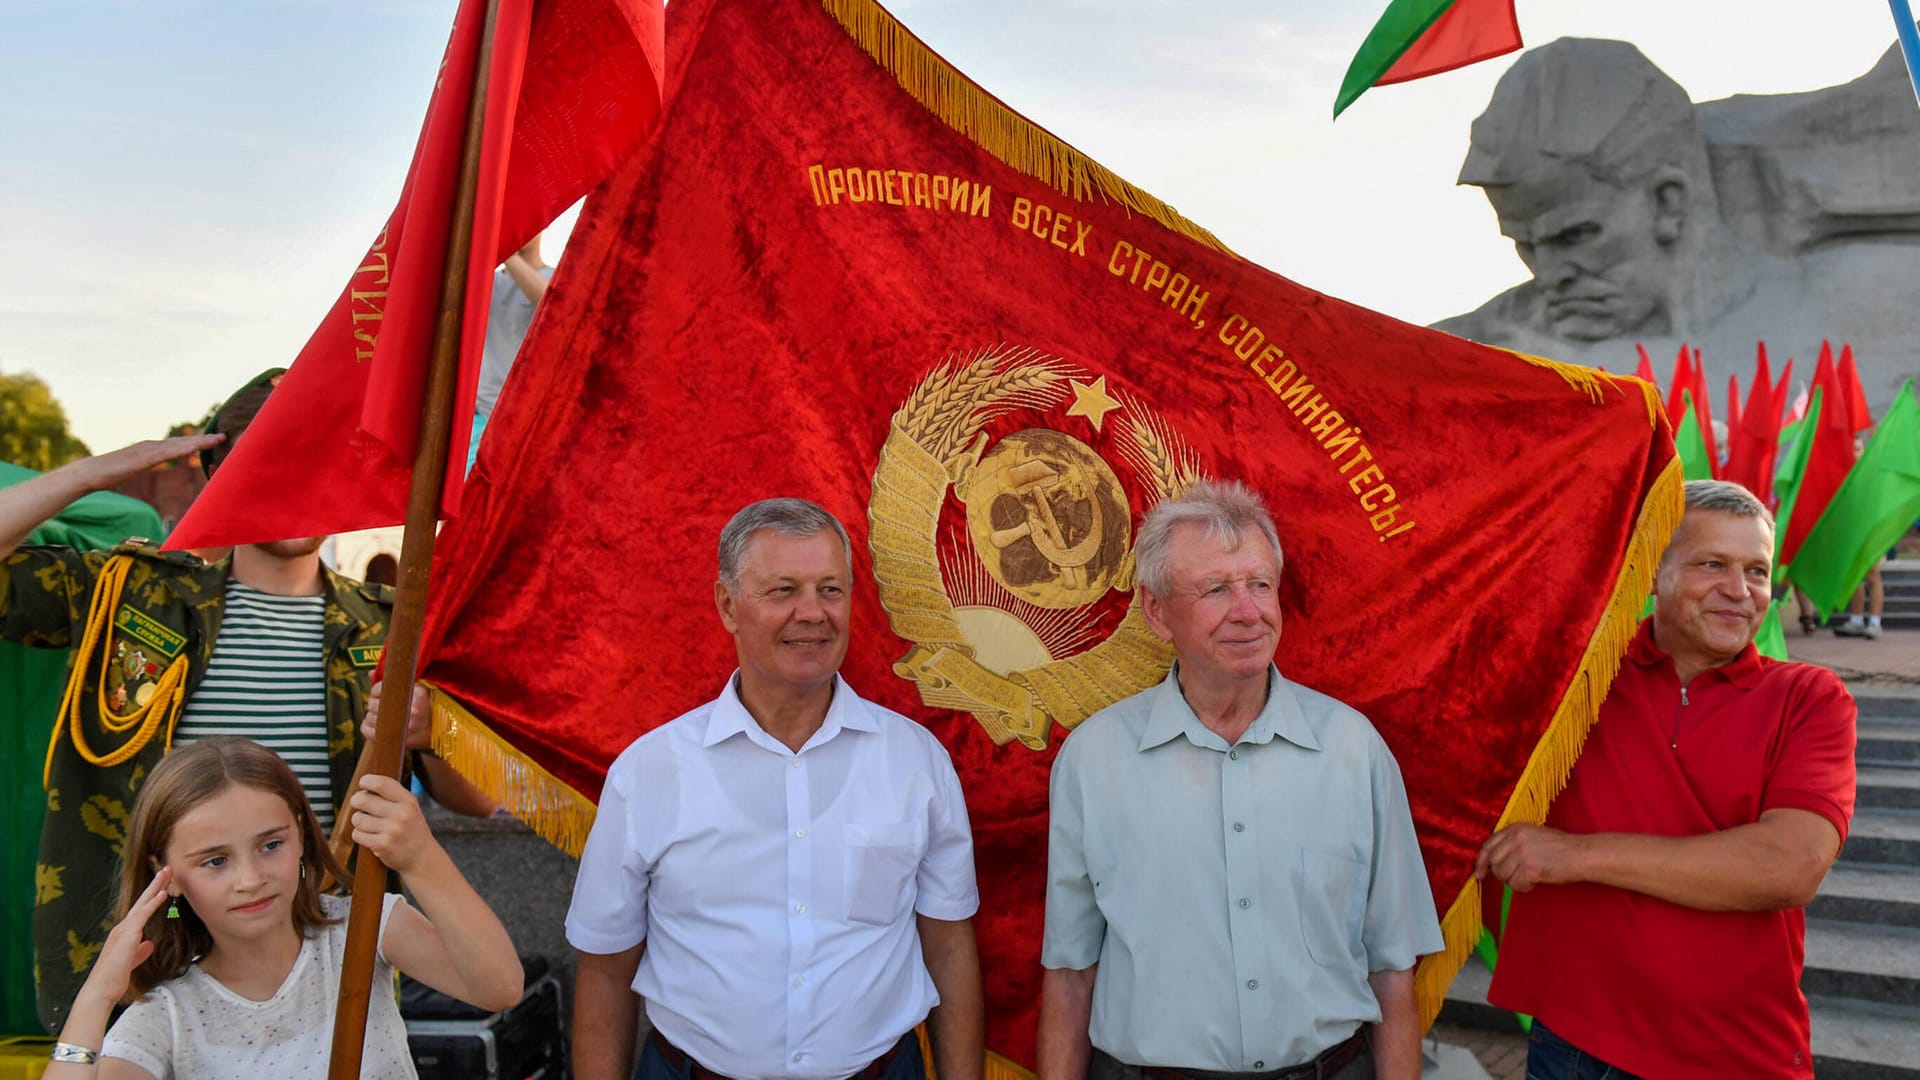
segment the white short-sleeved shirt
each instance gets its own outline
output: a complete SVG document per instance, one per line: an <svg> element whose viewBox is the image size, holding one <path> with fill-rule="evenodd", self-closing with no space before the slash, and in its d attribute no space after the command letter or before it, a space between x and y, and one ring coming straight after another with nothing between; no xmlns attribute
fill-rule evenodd
<svg viewBox="0 0 1920 1080"><path fill-rule="evenodd" d="M921 953L915 913L943 920L969 919L979 907L971 835L959 782L945 749L921 724L862 699L839 677L823 726L796 753L765 732L743 707L732 678L720 697L640 737L612 765L584 851L566 924L568 942L585 953L612 954L649 942L633 984L660 1033L709 1069L737 1077L842 1078L865 1066L926 1017L939 1000Z"/></svg>
<svg viewBox="0 0 1920 1080"><path fill-rule="evenodd" d="M1288 681L1270 668L1268 705L1232 747L1200 722L1180 691L1177 665L1162 684L1110 706L1083 722L1065 742L1052 768L1047 903L1041 962L1048 968L1082 970L1097 963L1090 1029L1093 1044L1126 1063L1210 1071L1271 1071L1307 1062L1382 1015L1367 978L1370 972L1404 970L1444 945L1399 770L1385 743L1363 715L1333 698Z"/></svg>
<svg viewBox="0 0 1920 1080"><path fill-rule="evenodd" d="M183 976L161 984L123 1013L107 1034L100 1054L136 1064L160 1080L292 1080L327 1077L346 932L347 898L323 895L320 899L327 917L341 920L309 934L289 974L272 997L260 1002L238 995L194 965ZM365 1080L412 1080L417 1076L394 994L377 992L371 997L361 1076ZM373 981L376 988L392 985L392 970L384 955L384 937L388 919L401 896L385 895Z"/></svg>

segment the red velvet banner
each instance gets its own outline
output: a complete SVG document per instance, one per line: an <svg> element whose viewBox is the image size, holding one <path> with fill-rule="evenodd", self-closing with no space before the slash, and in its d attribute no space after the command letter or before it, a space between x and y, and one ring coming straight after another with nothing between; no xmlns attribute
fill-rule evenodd
<svg viewBox="0 0 1920 1080"><path fill-rule="evenodd" d="M577 846L585 824L567 800L596 798L610 760L636 736L717 694L735 661L712 604L718 530L747 501L782 494L820 500L852 531L858 587L846 676L862 693L924 721L949 747L969 796L984 904L979 918L994 1050L1030 1062L1038 988L1048 766L1062 738L1090 711L1160 679L1170 658L1133 612L1131 538L1139 513L1195 475L1245 478L1269 499L1287 552L1281 670L1357 706L1378 724L1403 768L1432 881L1454 948L1422 974L1430 1008L1473 939L1472 857L1503 814L1537 821L1564 776L1631 631L1678 506L1678 470L1659 402L1638 382L1526 359L1402 323L1315 292L1232 256L1203 232L998 104L863 0L676 0L670 15L670 102L660 134L591 201L488 430L463 515L441 536L423 675L458 701L442 715L442 750L560 843Z"/></svg>
<svg viewBox="0 0 1920 1080"><path fill-rule="evenodd" d="M475 72L480 67L487 0L462 0L398 206L252 426L170 536L171 549L199 548L318 535L397 524L403 521L433 333L437 321ZM497 0L471 247L463 307L460 373L441 510L448 517L457 512L494 267L600 182L641 143L657 119L665 34L660 0Z"/></svg>

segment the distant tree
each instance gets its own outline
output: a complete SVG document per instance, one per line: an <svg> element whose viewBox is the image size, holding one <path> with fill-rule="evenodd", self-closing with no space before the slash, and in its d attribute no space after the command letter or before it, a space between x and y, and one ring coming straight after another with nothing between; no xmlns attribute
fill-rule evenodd
<svg viewBox="0 0 1920 1080"><path fill-rule="evenodd" d="M10 374L0 373L0 460L41 471L45 471L90 455L89 447L71 434L63 408L41 379L29 373Z"/></svg>

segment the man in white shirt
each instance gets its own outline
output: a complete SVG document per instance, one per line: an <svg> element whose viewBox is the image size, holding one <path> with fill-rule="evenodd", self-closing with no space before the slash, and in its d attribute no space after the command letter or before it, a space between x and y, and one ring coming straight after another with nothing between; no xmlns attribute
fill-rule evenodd
<svg viewBox="0 0 1920 1080"><path fill-rule="evenodd" d="M925 1019L941 1080L978 1080L984 1053L983 1001L972 917L978 906L970 829L959 784L946 751L922 725L862 699L837 674L847 649L853 581L850 542L841 523L811 501L775 498L747 506L721 532L715 600L722 622L735 639L739 668L716 699L640 737L612 764L583 856L567 921L567 940L579 951L573 1045L578 1080L757 1078L918 1080L926 1074L914 1028ZM634 1073L637 992L652 1026Z"/></svg>

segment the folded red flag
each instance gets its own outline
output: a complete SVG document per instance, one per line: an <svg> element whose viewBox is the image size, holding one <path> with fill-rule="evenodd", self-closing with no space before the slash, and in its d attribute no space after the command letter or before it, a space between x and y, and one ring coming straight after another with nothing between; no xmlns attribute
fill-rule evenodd
<svg viewBox="0 0 1920 1080"><path fill-rule="evenodd" d="M1061 739L1093 710L1162 679L1170 654L1144 627L1132 589L1132 533L1142 511L1199 474L1247 479L1273 506L1287 552L1281 670L1371 716L1402 766L1449 946L1417 975L1429 1018L1478 933L1473 855L1502 820L1539 820L1570 765L1631 633L1680 502L1680 469L1657 397L1640 382L1518 356L1399 322L1312 291L1234 256L1209 234L1008 109L931 53L870 0L675 0L668 116L653 143L591 200L568 248L568 287L531 333L470 481L467 512L441 536L422 675L438 688L438 748L553 840L577 851L610 762L633 738L717 694L735 659L712 605L719 529L747 501L780 494L818 499L851 529L857 579L847 677L863 694L924 721L950 749L967 794L977 846L990 1047L1016 1062L1032 1063L1044 883L1048 768ZM1019 527L1028 485L1050 486L1051 522Z"/></svg>
<svg viewBox="0 0 1920 1080"><path fill-rule="evenodd" d="M1852 468L1856 459L1853 420L1846 389L1839 376L1830 347L1823 342L1812 386L1823 391L1823 404L1792 512L1779 546L1778 564L1788 567L1798 555L1800 548Z"/></svg>
<svg viewBox="0 0 1920 1080"><path fill-rule="evenodd" d="M462 0L399 204L263 410L169 538L172 548L209 547L323 534L396 524L403 520L434 326L437 321L474 75L480 59L486 0ZM665 26L659 0L498 0L462 328L460 372L441 513L456 511L494 266L603 179L642 142L657 120Z"/></svg>
<svg viewBox="0 0 1920 1080"><path fill-rule="evenodd" d="M1836 370L1837 381L1844 392L1849 426L1856 435L1869 430L1873 425L1869 404L1860 380L1850 344L1843 343Z"/></svg>

